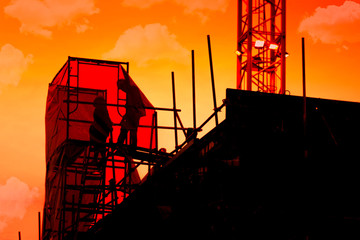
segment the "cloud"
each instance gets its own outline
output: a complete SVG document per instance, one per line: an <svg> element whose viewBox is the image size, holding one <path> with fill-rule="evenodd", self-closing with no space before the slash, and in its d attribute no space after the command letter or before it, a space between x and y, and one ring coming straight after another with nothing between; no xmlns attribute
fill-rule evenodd
<svg viewBox="0 0 360 240"><path fill-rule="evenodd" d="M88 29L92 29L89 25L89 21L86 19L84 19L84 23L82 24L76 24L76 31L77 33L81 33L87 31Z"/></svg>
<svg viewBox="0 0 360 240"><path fill-rule="evenodd" d="M0 232L4 231L2 230L5 229L7 227L7 223L4 221L0 220Z"/></svg>
<svg viewBox="0 0 360 240"><path fill-rule="evenodd" d="M143 8L147 8L154 4L163 2L166 0L123 0L123 5L133 7Z"/></svg>
<svg viewBox="0 0 360 240"><path fill-rule="evenodd" d="M345 1L343 5L340 6L330 5L325 8L318 7L313 15L304 19L301 23L299 27L299 32L307 32L315 42L318 41L329 44L341 44L346 42L351 43L360 42L360 32L356 30L360 28L360 4L353 1Z"/></svg>
<svg viewBox="0 0 360 240"><path fill-rule="evenodd" d="M204 20L206 19L206 15L205 12L210 10L211 11L220 11L225 12L226 9L229 4L230 0L123 0L123 5L128 6L142 8L146 8L151 6L152 5L163 2L167 1L176 3L177 4L184 7L187 14L194 13L198 15Z"/></svg>
<svg viewBox="0 0 360 240"><path fill-rule="evenodd" d="M152 61L163 60L167 60L180 63L185 63L188 59L189 51L182 46L176 39L176 35L169 33L167 26L157 23L153 24L149 24L144 27L139 25L125 31L118 39L113 49L103 55L104 58L109 59L130 59L137 63L138 66L146 66Z"/></svg>
<svg viewBox="0 0 360 240"><path fill-rule="evenodd" d="M46 37L51 39L52 33L51 28L58 26L76 24L78 33L88 28L88 20L83 16L92 15L99 12L99 9L95 8L94 0L12 0L10 4L4 8L4 12L10 16L18 19L21 23L20 32L25 33L29 33Z"/></svg>
<svg viewBox="0 0 360 240"><path fill-rule="evenodd" d="M188 13L196 11L203 10L220 11L225 12L226 9L229 3L229 0L175 0L179 5L183 5Z"/></svg>
<svg viewBox="0 0 360 240"><path fill-rule="evenodd" d="M6 44L0 48L0 94L1 92L1 88L10 85L17 86L20 80L23 73L27 68L29 64L33 62L33 56L30 54L25 57L22 51L16 48L10 44Z"/></svg>
<svg viewBox="0 0 360 240"><path fill-rule="evenodd" d="M12 219L16 218L21 219L23 218L25 214L27 209L39 195L39 191L37 187L31 188L25 183L21 181L15 177L11 177L6 181L5 185L0 185L0 232L7 226L7 222Z"/></svg>
<svg viewBox="0 0 360 240"><path fill-rule="evenodd" d="M185 8L185 13L189 13L187 14L193 13L198 15L203 23L207 21L208 18L206 12L209 11L218 11L225 12L226 9L229 3L229 0L180 0L176 0L176 1L179 5L183 5Z"/></svg>

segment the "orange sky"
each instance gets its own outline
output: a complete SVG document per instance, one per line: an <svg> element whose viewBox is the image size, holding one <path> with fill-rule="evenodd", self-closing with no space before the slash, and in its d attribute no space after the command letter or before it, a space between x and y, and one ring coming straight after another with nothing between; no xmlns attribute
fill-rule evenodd
<svg viewBox="0 0 360 240"><path fill-rule="evenodd" d="M208 33L211 37L218 106L225 97L225 89L236 87L236 34L237 0L125 0L111 1L89 0L2 0L0 4L0 159L0 240L13 240L18 238L17 232L22 231L22 239L31 240L37 239L37 212L42 210L44 195L45 157L45 133L44 128L45 106L48 85L69 56L100 59L104 58L123 61L130 61L130 74L154 106L165 107L172 107L171 90L171 70L175 75L178 107L182 109L180 115L185 126L192 126L191 89L191 50L195 49L197 96L197 123L203 122L212 112L212 99L206 37ZM360 1L326 0L319 1L307 0L299 1L287 0L287 52L291 53L287 61L287 89L294 95L301 95L301 36L306 37L307 96L360 102L358 62L360 51ZM167 136L160 138L160 145L172 150L173 145L167 143ZM170 117L164 115L159 124L171 124Z"/></svg>

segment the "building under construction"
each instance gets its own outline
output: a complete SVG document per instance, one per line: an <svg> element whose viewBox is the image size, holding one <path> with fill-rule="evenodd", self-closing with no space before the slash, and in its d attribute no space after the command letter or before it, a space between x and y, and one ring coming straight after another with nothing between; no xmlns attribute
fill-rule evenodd
<svg viewBox="0 0 360 240"><path fill-rule="evenodd" d="M148 237L154 237L162 239L359 239L360 215L359 199L357 188L359 183L358 166L358 158L360 107L359 103L354 103L308 98L308 116L307 133L304 138L302 115L303 99L298 97L250 92L228 89L226 101L226 119L202 138L190 142L161 168L155 169L153 174L111 214L106 217L87 232L89 239L119 239L123 236L141 239Z"/></svg>
<svg viewBox="0 0 360 240"><path fill-rule="evenodd" d="M113 123L113 136L119 135L119 123L126 110L125 96L116 86L117 79L127 79L136 86L126 72L126 64L122 63L76 58L70 58L50 84L46 118L47 150L46 198L43 225L43 239L110 239L154 237L164 239L198 238L203 239L303 239L307 236L311 239L352 239L359 236L360 219L359 195L357 191L359 181L358 168L358 152L360 129L360 104L348 102L307 98L307 125L304 129L303 114L303 98L292 96L228 89L224 105L219 108L226 107L226 119L203 137L199 139L188 133L187 140L171 153L160 151L157 145L157 129L162 128L175 129L157 125L156 111L168 111L177 113L177 109L155 108L140 91L146 114L140 121L137 147L132 149L126 144L119 150L109 137L105 145L105 155L97 154L99 164L94 163L96 149L90 142L89 129L93 122L94 100L99 96L103 97ZM141 180L137 170L139 166L146 166L149 174ZM181 132L186 128L180 126L177 130ZM107 101L116 99L117 103ZM194 129L186 129L187 133Z"/></svg>
<svg viewBox="0 0 360 240"><path fill-rule="evenodd" d="M173 87L173 108L164 108L153 106L129 75L129 63L69 57L49 86L46 114L46 194L43 218L42 240L57 239L142 239L146 238L169 239L360 239L360 212L358 188L360 181L358 171L360 136L360 103L349 102L285 95L285 0L239 0L238 65L238 89L227 89L224 104L217 108L214 97L214 112L201 126L196 126L194 105L194 127L183 126L176 107L175 92ZM158 132L161 128L175 134L175 149L167 152L158 145ZM158 111L165 111L174 116L174 124L170 126L158 126ZM196 134L210 121L215 121L216 127L199 139ZM226 119L218 124L217 113L220 109L226 111ZM178 134L184 134L184 143L178 143ZM210 41L208 37L211 71L212 67ZM140 176L139 172L146 172L145 176Z"/></svg>

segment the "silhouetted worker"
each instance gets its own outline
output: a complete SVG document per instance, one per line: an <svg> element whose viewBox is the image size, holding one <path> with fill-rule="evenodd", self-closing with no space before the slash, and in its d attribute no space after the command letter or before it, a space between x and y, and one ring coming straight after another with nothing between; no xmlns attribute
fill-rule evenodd
<svg viewBox="0 0 360 240"><path fill-rule="evenodd" d="M197 130L195 129L194 131L194 128L188 128L186 132L186 142L190 142L191 140L196 139L197 135Z"/></svg>
<svg viewBox="0 0 360 240"><path fill-rule="evenodd" d="M110 134L111 142L112 140L112 126L113 124L110 118L106 105L106 103L103 97L97 96L92 104L96 107L95 108L93 115L94 120L90 127L89 131L90 135L90 143L93 148L94 146L94 161L97 162L98 155L100 152L102 160L106 158L106 140Z"/></svg>
<svg viewBox="0 0 360 240"><path fill-rule="evenodd" d="M136 85L131 85L128 77L124 72L125 79L118 80L117 85L119 89L126 93L126 112L122 119L120 124L121 130L118 139L118 145L121 146L124 142L127 136L127 134L130 130L130 144L134 149L137 145L137 131L139 124L140 118L146 115L144 104L141 97L140 92Z"/></svg>

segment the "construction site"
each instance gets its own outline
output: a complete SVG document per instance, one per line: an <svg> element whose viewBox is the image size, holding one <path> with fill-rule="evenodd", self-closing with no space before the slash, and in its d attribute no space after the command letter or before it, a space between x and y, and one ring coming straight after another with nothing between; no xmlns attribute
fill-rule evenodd
<svg viewBox="0 0 360 240"><path fill-rule="evenodd" d="M173 108L165 108L153 105L130 76L130 63L74 57L69 57L49 85L46 109L46 190L41 239L46 240L89 239L93 240L108 239L282 239L287 240L308 239L360 239L360 198L356 191L359 182L358 167L358 152L360 129L360 103L306 97L305 70L303 65L303 96L291 96L286 89L286 0L238 0L237 89L227 89L222 106L216 106L216 100L210 40L208 35L208 43L213 99L208 105L214 105L214 112L200 125L196 124L195 81L193 64L193 126L185 126L179 116L180 109L176 107L176 95L173 72L172 83ZM174 150L167 150L158 144L159 130L168 131L170 141L174 141ZM171 126L158 125L158 112L166 112L172 115L174 120ZM197 135L210 121L215 123L215 127L201 137ZM225 120L219 122L218 111L226 111Z"/></svg>

